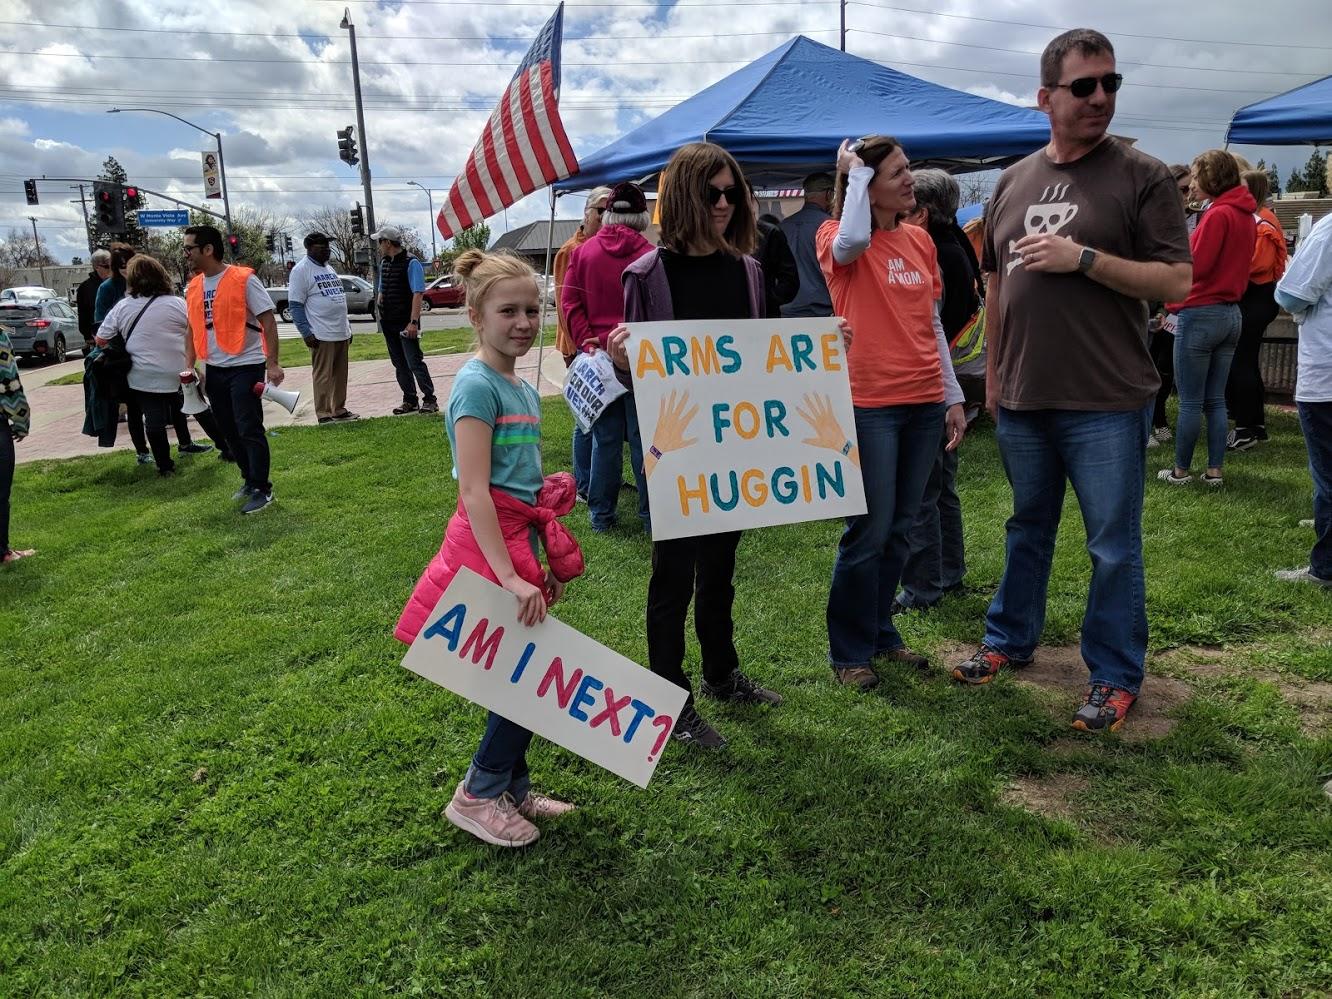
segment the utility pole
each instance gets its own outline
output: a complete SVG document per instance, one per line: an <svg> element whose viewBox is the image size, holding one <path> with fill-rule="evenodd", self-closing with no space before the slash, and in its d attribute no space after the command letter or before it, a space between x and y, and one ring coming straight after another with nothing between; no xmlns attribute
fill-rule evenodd
<svg viewBox="0 0 1332 999"><path fill-rule="evenodd" d="M356 41L355 27L350 18L349 8L344 8L344 16L339 26L349 32L357 126L361 144L360 158L361 162L360 167L365 203L365 220L368 234L377 231L372 198L372 178L368 152L369 143L365 125Z"/></svg>
<svg viewBox="0 0 1332 999"><path fill-rule="evenodd" d="M77 186L80 194L79 203L82 205L82 209L88 241L89 253L91 262L91 255L95 252L95 248L91 224L88 215L85 192L85 185L81 183Z"/></svg>
<svg viewBox="0 0 1332 999"><path fill-rule="evenodd" d="M36 217L28 216L33 228L34 242L34 251L38 264L41 277L41 281L44 287L46 282L42 253L38 234Z"/></svg>

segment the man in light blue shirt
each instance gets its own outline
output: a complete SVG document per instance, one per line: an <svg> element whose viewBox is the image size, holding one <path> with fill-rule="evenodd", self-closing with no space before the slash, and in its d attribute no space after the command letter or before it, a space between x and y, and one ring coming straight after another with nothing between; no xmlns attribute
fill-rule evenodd
<svg viewBox="0 0 1332 999"><path fill-rule="evenodd" d="M432 378L425 362L420 344L420 317L425 286L422 263L404 252L401 232L396 226L385 226L371 236L377 240L381 257L376 285L377 303L380 323L403 398L402 406L392 409L395 415L418 412L435 414L439 409ZM418 384L421 398L418 404Z"/></svg>

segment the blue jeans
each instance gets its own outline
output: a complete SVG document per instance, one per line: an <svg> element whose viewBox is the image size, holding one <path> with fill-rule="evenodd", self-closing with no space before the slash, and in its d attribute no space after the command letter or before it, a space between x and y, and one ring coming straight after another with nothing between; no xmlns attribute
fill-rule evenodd
<svg viewBox="0 0 1332 999"><path fill-rule="evenodd" d="M588 501L592 526L596 530L607 530L615 524L617 503L622 479L624 441L629 441L631 467L638 490L638 513L645 526L649 523L647 486L644 473L641 442L634 397L628 392L607 406L592 428L592 454Z"/></svg>
<svg viewBox="0 0 1332 999"><path fill-rule="evenodd" d="M525 799L530 788L530 782L525 754L533 736L532 732L490 711L483 737L465 777L464 790L475 798L497 798L507 790L518 804Z"/></svg>
<svg viewBox="0 0 1332 999"><path fill-rule="evenodd" d="M1309 456L1309 466L1314 488L1314 515L1316 538L1311 554L1310 572L1319 579L1332 579L1332 402L1298 402L1297 406Z"/></svg>
<svg viewBox="0 0 1332 999"><path fill-rule="evenodd" d="M1179 312L1174 352L1174 377L1179 399L1175 446L1175 463L1178 468L1189 470L1200 431L1202 413L1206 411L1208 468L1222 467L1226 450L1228 428L1225 392L1232 359L1238 342L1241 324L1238 304L1217 304L1183 309Z"/></svg>
<svg viewBox="0 0 1332 999"><path fill-rule="evenodd" d="M928 607L938 602L947 590L960 585L966 573L961 503L955 487L959 452L946 450L947 435L946 430L936 454L917 517L908 537L908 557L902 571L901 590L897 600L907 607Z"/></svg>
<svg viewBox="0 0 1332 999"><path fill-rule="evenodd" d="M575 424L572 435L572 453L573 473L575 480L577 492L583 496L587 497L590 483L593 440L591 434L584 434Z"/></svg>
<svg viewBox="0 0 1332 999"><path fill-rule="evenodd" d="M1013 491L1014 512L1006 524L1006 559L1003 577L987 613L984 644L1018 660L1032 657L1044 625L1048 582L1067 481L1073 485L1084 523L1093 571L1081 633L1081 651L1093 684L1105 684L1137 694L1142 681L1148 635L1141 530L1146 447L1153 408L1150 404L1140 410L1113 412L1047 410L1023 411L999 409L997 438L1006 475Z"/></svg>
<svg viewBox="0 0 1332 999"><path fill-rule="evenodd" d="M867 514L847 518L834 566L827 608L830 662L836 668L867 667L874 656L904 647L903 640L893 625L891 608L908 551L907 536L914 523L942 434L945 408L942 402L854 409L860 463L867 504Z"/></svg>

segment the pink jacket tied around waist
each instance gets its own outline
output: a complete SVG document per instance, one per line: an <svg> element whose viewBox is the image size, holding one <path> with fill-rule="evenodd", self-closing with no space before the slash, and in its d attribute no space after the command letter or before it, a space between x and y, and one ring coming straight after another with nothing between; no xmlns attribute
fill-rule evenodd
<svg viewBox="0 0 1332 999"><path fill-rule="evenodd" d="M559 472L547 477L534 505L529 505L497 489L490 489L501 531L515 569L521 578L544 590L548 604L551 596L545 589L545 571L530 541L530 528L535 526L542 543L551 572L560 582L568 582L584 572L584 560L578 541L557 519L573 510L577 488L570 472ZM449 521L441 547L418 581L397 623L394 634L404 644L412 643L459 569L465 566L494 583L498 580L475 539L465 510L460 499L457 511Z"/></svg>

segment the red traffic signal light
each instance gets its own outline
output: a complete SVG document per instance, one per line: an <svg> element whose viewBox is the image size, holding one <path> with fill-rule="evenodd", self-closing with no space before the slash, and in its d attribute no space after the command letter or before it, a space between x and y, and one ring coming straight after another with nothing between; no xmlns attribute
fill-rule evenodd
<svg viewBox="0 0 1332 999"><path fill-rule="evenodd" d="M239 252L240 243L240 239L238 235L232 234L226 237L227 245L232 255L237 256Z"/></svg>
<svg viewBox="0 0 1332 999"><path fill-rule="evenodd" d="M129 186L124 189L126 199L132 202L137 200L139 195L138 188L131 186Z"/></svg>

